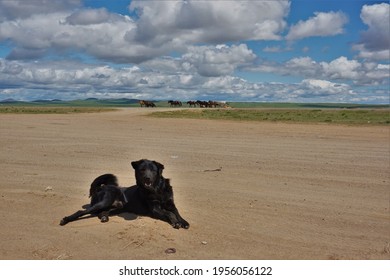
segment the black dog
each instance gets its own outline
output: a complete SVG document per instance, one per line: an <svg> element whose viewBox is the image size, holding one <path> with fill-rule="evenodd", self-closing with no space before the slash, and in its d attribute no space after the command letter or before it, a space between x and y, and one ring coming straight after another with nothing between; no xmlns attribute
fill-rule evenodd
<svg viewBox="0 0 390 280"><path fill-rule="evenodd" d="M75 220L82 216L89 214L98 214L98 216L102 222L107 222L109 218L108 217L111 212L115 210L123 208L123 205L127 203L127 200L124 194L124 189L118 186L117 177L111 174L105 174L96 178L92 183L90 189L91 204L84 210L80 210L69 216L64 217L60 222L60 225L66 225L67 223Z"/></svg>
<svg viewBox="0 0 390 280"><path fill-rule="evenodd" d="M181 217L174 203L172 186L170 184L170 180L163 177L162 174L164 167L161 163L144 159L130 163L135 170L136 184L138 185L125 189L125 195L128 201L123 209L125 211L135 213L135 214L148 216L168 222L175 228L189 228L189 223Z"/></svg>
<svg viewBox="0 0 390 280"><path fill-rule="evenodd" d="M64 225L81 217L88 214L97 214L102 222L107 222L109 215L113 213L128 212L144 216L148 216L168 222L175 228L189 228L189 223L181 217L174 203L172 186L170 184L170 180L163 177L162 174L164 167L161 163L144 159L143 160L135 161L131 163L135 171L136 181L137 185L127 188L122 188L118 186L117 178L111 174L105 174L98 177L92 182L90 190L91 204L87 209L78 211L71 215L65 217L61 220L60 225Z"/></svg>

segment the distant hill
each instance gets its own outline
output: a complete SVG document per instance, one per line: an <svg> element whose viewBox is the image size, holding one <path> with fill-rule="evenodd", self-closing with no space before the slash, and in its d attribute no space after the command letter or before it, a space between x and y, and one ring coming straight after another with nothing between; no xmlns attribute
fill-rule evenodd
<svg viewBox="0 0 390 280"><path fill-rule="evenodd" d="M49 103L53 101L51 100L45 100L41 99L43 100L35 100L31 102L38 103Z"/></svg>
<svg viewBox="0 0 390 280"><path fill-rule="evenodd" d="M136 99L120 98L116 99L103 99L97 100L97 101L105 103L123 103L127 104L138 103L139 101L140 100Z"/></svg>
<svg viewBox="0 0 390 280"><path fill-rule="evenodd" d="M106 99L90 98L77 100L65 101L58 99L51 99L53 100L45 99L39 99L31 101L20 101L10 98L0 101L0 104L4 104L18 106L53 106L60 107L64 106L75 107L121 107L138 106L139 100L137 99L120 98L116 99Z"/></svg>
<svg viewBox="0 0 390 280"><path fill-rule="evenodd" d="M1 100L0 103L11 103L18 102L18 101L11 98L9 98L7 99Z"/></svg>

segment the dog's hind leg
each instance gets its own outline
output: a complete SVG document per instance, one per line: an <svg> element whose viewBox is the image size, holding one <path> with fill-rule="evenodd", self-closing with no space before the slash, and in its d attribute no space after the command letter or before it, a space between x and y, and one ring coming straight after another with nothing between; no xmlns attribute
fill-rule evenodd
<svg viewBox="0 0 390 280"><path fill-rule="evenodd" d="M80 210L69 216L64 217L60 222L61 227L62 226L83 216L89 214L95 214L99 212L109 208L112 204L114 202L110 199L105 199L97 203L90 207L89 207L85 210Z"/></svg>
<svg viewBox="0 0 390 280"><path fill-rule="evenodd" d="M123 203L120 201L115 201L112 206L115 207L105 211L103 211L98 214L98 218L102 221L100 222L107 222L109 221L109 217L110 215L120 213L123 208Z"/></svg>

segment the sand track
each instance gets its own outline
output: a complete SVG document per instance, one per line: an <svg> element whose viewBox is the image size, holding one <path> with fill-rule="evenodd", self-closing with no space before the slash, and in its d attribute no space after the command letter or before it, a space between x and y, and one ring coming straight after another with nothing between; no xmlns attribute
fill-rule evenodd
<svg viewBox="0 0 390 280"><path fill-rule="evenodd" d="M0 259L390 259L389 183L390 143L389 127L376 127L329 125L240 122L179 119L157 119L144 116L148 109L126 109L115 112L66 115L0 115L0 200L1 230ZM191 225L189 230L175 230L163 222L130 214L112 217L109 223L103 224L96 218L83 219L62 227L58 225L61 218L75 211L88 202L88 188L91 181L100 174L111 172L117 175L122 185L127 186L134 184L134 177L130 162L143 158L154 159L165 164L165 177L171 178L178 208ZM177 248L176 254L166 255L164 250L171 247ZM223 171L203 172L221 167Z"/></svg>

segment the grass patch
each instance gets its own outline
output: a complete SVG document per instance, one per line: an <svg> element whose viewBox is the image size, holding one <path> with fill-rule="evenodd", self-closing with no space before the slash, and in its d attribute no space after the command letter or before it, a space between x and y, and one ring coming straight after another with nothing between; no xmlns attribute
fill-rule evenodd
<svg viewBox="0 0 390 280"><path fill-rule="evenodd" d="M22 106L0 106L0 114L6 113L13 114L60 114L83 113L97 113L102 112L113 111L116 109L106 108L83 107L40 107L30 106L26 107Z"/></svg>
<svg viewBox="0 0 390 280"><path fill-rule="evenodd" d="M307 123L325 123L344 124L359 125L363 124L368 125L390 125L390 110L327 110L315 109L311 110L305 109L245 109L205 109L201 110L187 110L156 112L149 114L154 117L167 118L181 118L204 119L229 120L244 121L298 122Z"/></svg>
<svg viewBox="0 0 390 280"><path fill-rule="evenodd" d="M236 108L241 109L248 108L267 108L272 109L270 108L289 109L368 109L366 110L373 109L389 109L389 105L381 105L359 104L337 103L289 103L267 102L231 102L229 103L232 108Z"/></svg>

